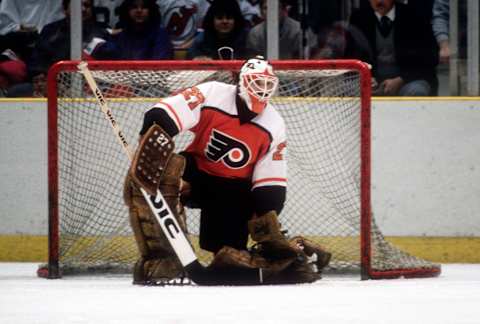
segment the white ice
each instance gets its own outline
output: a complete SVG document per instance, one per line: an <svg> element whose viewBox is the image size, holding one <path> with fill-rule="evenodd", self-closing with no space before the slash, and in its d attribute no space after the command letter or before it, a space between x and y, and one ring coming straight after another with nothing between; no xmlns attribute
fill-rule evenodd
<svg viewBox="0 0 480 324"><path fill-rule="evenodd" d="M207 287L193 286L171 287L144 287L131 285L131 276L101 277L71 277L55 280L37 278L35 272L38 264L26 263L0 263L0 324L67 323L77 324L86 323L138 323L199 324L226 323L230 324L271 323L327 324L334 323L423 323L447 323L451 324L470 323L480 324L480 265L443 265L442 274L439 278L360 281L358 277L327 277L314 284L279 286L233 287Z"/></svg>

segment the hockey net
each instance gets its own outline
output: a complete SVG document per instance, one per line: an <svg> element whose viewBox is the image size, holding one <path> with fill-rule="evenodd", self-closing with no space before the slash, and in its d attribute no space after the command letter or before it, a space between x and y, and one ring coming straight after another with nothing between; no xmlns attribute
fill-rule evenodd
<svg viewBox="0 0 480 324"><path fill-rule="evenodd" d="M286 121L288 144L288 198L279 220L291 236L301 234L317 242L334 254L328 272L360 272L364 279L379 278L436 276L440 273L440 266L403 252L385 240L372 215L370 206L370 73L363 63L356 61L280 61L273 64L280 79L278 94L272 101ZM123 181L129 166L129 162L77 68L77 62L60 62L51 69L48 77L49 145L49 264L38 271L40 275L54 278L73 273L98 272L129 272L138 255L129 223L128 212L122 199ZM215 80L232 83L242 62L195 62L191 61L149 62L118 62L90 62L89 67L106 98L115 118L132 146L136 145L145 112L161 98L201 82ZM211 254L198 248L199 212L190 208L187 212L189 234L200 260L207 264L212 258ZM191 139L191 134L185 133L175 138L178 151L184 148Z"/></svg>

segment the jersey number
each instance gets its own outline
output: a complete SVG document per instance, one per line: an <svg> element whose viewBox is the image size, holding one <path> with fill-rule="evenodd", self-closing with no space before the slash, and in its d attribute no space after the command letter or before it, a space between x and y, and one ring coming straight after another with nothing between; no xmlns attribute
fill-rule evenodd
<svg viewBox="0 0 480 324"><path fill-rule="evenodd" d="M272 160L276 161L283 160L283 151L286 147L286 142L281 142L283 143L278 144L274 153L273 152Z"/></svg>
<svg viewBox="0 0 480 324"><path fill-rule="evenodd" d="M197 87L192 87L182 91L182 94L187 102L190 109L192 110L196 108L197 106L205 101L205 99L203 95Z"/></svg>

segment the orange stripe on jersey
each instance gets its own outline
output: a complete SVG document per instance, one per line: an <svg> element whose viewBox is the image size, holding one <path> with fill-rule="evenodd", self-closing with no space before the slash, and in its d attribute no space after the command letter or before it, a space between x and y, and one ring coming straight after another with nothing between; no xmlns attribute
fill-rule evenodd
<svg viewBox="0 0 480 324"><path fill-rule="evenodd" d="M253 186L254 186L261 183L268 182L285 182L288 180L285 178L263 178L265 179L260 179L254 182L253 181Z"/></svg>
<svg viewBox="0 0 480 324"><path fill-rule="evenodd" d="M174 109L173 110L172 106L165 102L161 101L156 105L160 104L163 105L172 113L175 118L175 120L179 128L180 133L183 129L183 124L182 124L180 119L178 115Z"/></svg>

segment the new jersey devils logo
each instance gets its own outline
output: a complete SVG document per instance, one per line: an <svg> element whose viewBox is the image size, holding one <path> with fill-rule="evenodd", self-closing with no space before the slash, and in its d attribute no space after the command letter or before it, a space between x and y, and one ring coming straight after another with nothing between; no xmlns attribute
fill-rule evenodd
<svg viewBox="0 0 480 324"><path fill-rule="evenodd" d="M197 10L197 6L194 4L190 6L182 4L180 5L174 5L170 7L163 17L167 23L166 26L167 29L172 38L171 40L172 44L176 47L183 45L189 41L194 38L196 31Z"/></svg>
<svg viewBox="0 0 480 324"><path fill-rule="evenodd" d="M221 161L228 167L235 169L241 168L249 162L251 155L250 150L246 144L232 137L217 130L213 129L207 146L205 152L207 158L215 162Z"/></svg>

